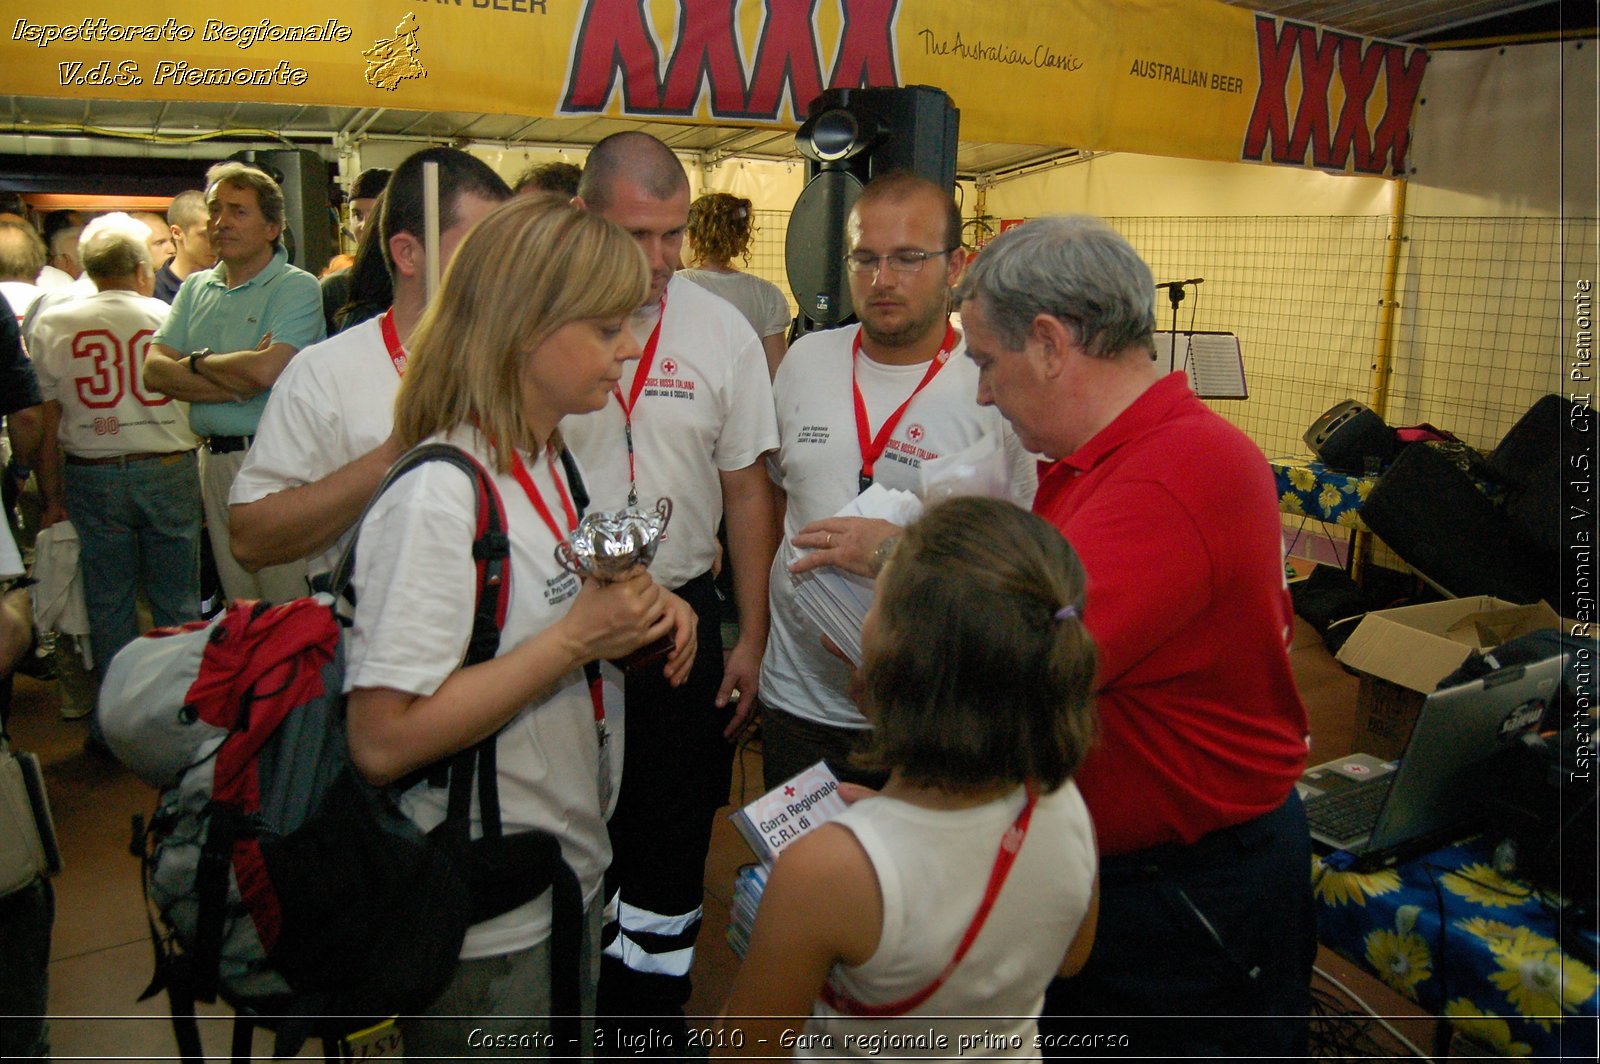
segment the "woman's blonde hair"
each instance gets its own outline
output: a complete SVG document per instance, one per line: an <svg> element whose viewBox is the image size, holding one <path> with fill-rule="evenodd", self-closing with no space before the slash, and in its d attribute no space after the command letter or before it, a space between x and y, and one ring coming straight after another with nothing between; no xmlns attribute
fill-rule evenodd
<svg viewBox="0 0 1600 1064"><path fill-rule="evenodd" d="M552 194L510 199L480 220L459 244L436 295L410 339L408 367L396 403L396 434L405 448L463 424L474 424L489 442L498 471L509 470L512 446L535 452L549 441L535 438L521 405L521 376L524 359L555 331L575 321L610 318L631 313L647 299L650 272L637 242L621 228Z"/></svg>

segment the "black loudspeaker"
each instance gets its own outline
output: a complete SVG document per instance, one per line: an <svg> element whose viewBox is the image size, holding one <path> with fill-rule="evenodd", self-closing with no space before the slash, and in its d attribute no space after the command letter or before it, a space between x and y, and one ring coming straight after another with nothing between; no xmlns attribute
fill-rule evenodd
<svg viewBox="0 0 1600 1064"><path fill-rule="evenodd" d="M1424 579L1454 598L1488 594L1516 603L1559 602L1559 568L1552 560L1531 553L1517 542L1510 521L1477 486L1472 476L1460 469L1437 444L1417 443L1406 446L1371 490L1359 513L1365 526Z"/></svg>
<svg viewBox="0 0 1600 1064"><path fill-rule="evenodd" d="M786 241L786 271L803 323L835 326L854 315L844 265L846 219L865 183L878 174L899 170L911 171L953 191L960 115L943 90L923 85L898 88L832 89L810 102L806 121L796 135L796 147L807 160L807 183L792 210Z"/></svg>
<svg viewBox="0 0 1600 1064"><path fill-rule="evenodd" d="M1369 406L1348 398L1326 411L1309 426L1302 437L1314 455L1330 469L1353 473L1377 473L1393 459L1399 446L1395 433Z"/></svg>
<svg viewBox="0 0 1600 1064"><path fill-rule="evenodd" d="M285 204L285 222L283 239L291 264L319 276L337 250L337 227L329 196L330 174L328 165L317 153L304 149L246 149L234 153L229 158L256 166L273 177L282 188Z"/></svg>

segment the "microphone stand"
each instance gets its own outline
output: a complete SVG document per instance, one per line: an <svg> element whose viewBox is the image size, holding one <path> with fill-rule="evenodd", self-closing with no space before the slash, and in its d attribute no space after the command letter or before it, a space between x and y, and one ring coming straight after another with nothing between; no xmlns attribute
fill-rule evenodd
<svg viewBox="0 0 1600 1064"><path fill-rule="evenodd" d="M1176 344L1178 333L1178 317L1179 307L1186 294L1183 285L1180 281L1166 284L1172 313L1172 323L1168 373L1175 372L1176 352Z"/></svg>

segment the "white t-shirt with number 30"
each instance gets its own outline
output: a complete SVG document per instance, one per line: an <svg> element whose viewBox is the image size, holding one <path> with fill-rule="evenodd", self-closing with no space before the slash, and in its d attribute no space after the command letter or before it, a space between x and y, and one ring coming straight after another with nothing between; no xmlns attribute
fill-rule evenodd
<svg viewBox="0 0 1600 1064"><path fill-rule="evenodd" d="M141 385L142 366L150 341L169 309L166 303L114 288L43 311L34 326L32 353L43 399L61 403L58 439L66 454L93 458L190 450L197 444L189 425L187 405Z"/></svg>

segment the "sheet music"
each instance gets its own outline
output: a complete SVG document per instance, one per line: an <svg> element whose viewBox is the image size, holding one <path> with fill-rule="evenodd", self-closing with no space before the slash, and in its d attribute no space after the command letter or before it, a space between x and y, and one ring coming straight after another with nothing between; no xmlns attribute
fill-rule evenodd
<svg viewBox="0 0 1600 1064"><path fill-rule="evenodd" d="M1237 336L1229 333L1198 333L1189 338L1186 366L1191 386L1197 395L1203 398L1220 398L1243 399L1248 398L1240 345Z"/></svg>
<svg viewBox="0 0 1600 1064"><path fill-rule="evenodd" d="M1170 332L1158 332L1154 334L1157 364L1174 371L1182 371L1187 374L1192 389L1198 397L1212 399L1248 399L1248 394L1238 337L1232 333L1207 331L1177 334L1176 356L1172 352L1174 335Z"/></svg>

